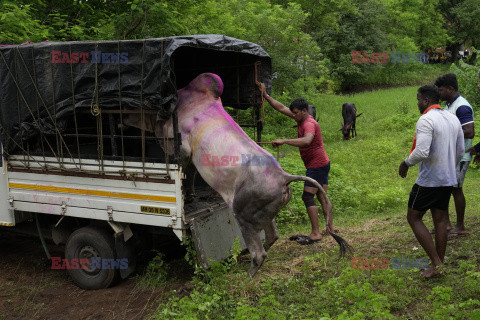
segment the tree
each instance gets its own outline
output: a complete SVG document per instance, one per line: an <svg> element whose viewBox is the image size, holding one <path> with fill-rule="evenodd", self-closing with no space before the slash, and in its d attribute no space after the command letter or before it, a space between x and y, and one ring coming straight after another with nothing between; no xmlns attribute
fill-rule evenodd
<svg viewBox="0 0 480 320"><path fill-rule="evenodd" d="M449 46L454 56L457 57L457 54L462 45L471 45L476 47L480 47L480 23L479 25L480 8L478 0L439 0L438 9L444 18L445 26L449 36ZM475 60L475 55L472 60Z"/></svg>
<svg viewBox="0 0 480 320"><path fill-rule="evenodd" d="M380 0L372 0L360 1L350 1L351 7L340 15L337 23L332 24L328 27L321 29L315 33L316 39L322 51L325 55L329 62L328 66L332 72L332 76L339 80L342 85L342 89L348 89L362 80L365 74L365 69L373 67L368 64L357 64L351 63L352 60L351 51L374 52L383 52L387 46L388 42L386 30L387 22L387 13L386 8Z"/></svg>
<svg viewBox="0 0 480 320"><path fill-rule="evenodd" d="M47 29L43 26L39 20L35 18L35 11L31 5L24 5L8 1L0 2L0 44L16 44L28 41L35 42L44 40L48 33Z"/></svg>

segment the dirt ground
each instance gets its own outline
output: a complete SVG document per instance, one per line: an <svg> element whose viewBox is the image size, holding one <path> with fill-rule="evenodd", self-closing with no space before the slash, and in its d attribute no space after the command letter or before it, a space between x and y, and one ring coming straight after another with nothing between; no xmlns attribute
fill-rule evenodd
<svg viewBox="0 0 480 320"><path fill-rule="evenodd" d="M192 287L186 283L191 279L191 275L188 271L182 276L176 276L174 281L165 289L150 289L140 286L135 278L141 273L148 261L139 261L139 270L136 274L108 289L92 291L88 291L78 288L68 276L66 270L51 270L51 263L46 257L39 239L2 232L0 236L0 319L142 319L147 317L158 305L165 293L171 290L176 290L177 294L182 296L190 292ZM63 248L50 243L48 247L52 256L58 256L63 257Z"/></svg>

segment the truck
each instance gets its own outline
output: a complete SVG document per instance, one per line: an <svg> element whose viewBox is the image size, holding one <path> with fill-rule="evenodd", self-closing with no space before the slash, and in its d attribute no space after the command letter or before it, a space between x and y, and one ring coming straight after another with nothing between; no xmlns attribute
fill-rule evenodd
<svg viewBox="0 0 480 320"><path fill-rule="evenodd" d="M229 111L241 115L240 125L260 143L262 127L262 101L256 83L260 81L271 87L271 59L264 49L254 43L221 35L197 35L139 40L48 42L0 46L0 146L2 154L0 161L0 232L5 230L38 235L47 256L52 259L46 245L46 240L64 246L68 272L75 284L84 289L103 289L128 276L135 270L137 254L146 243L172 237L181 241L191 236L202 267L207 267L213 262L227 257L234 242L238 237L242 249L246 247L235 218L223 199L196 174L195 168L183 159L180 153L181 138L175 111L177 90L185 86L199 74L206 72L218 74L224 82L222 101ZM173 118L174 136L155 135L144 120L153 117L157 122ZM140 120L141 126L128 125L130 119ZM165 152L166 146L173 146L173 152Z"/></svg>

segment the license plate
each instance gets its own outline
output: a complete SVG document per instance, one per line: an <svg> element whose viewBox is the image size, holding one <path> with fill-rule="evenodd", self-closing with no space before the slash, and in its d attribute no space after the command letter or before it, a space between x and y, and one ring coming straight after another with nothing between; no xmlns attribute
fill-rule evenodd
<svg viewBox="0 0 480 320"><path fill-rule="evenodd" d="M165 215L170 215L170 209L168 208L162 208L146 206L141 206L141 212L146 213L156 214Z"/></svg>

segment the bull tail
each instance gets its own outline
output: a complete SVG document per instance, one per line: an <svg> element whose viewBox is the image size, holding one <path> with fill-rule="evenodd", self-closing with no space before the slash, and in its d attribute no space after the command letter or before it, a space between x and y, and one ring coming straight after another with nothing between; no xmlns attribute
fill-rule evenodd
<svg viewBox="0 0 480 320"><path fill-rule="evenodd" d="M307 181L311 183L317 187L320 191L322 195L325 199L327 204L327 212L325 216L326 224L326 228L328 232L334 239L340 247L340 257L344 257L346 253L352 253L353 251L352 247L341 237L335 234L331 229L329 225L333 221L332 206L331 202L326 192L323 188L318 182L311 178L305 176L295 175L286 175L286 183L287 185L294 181Z"/></svg>

